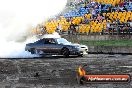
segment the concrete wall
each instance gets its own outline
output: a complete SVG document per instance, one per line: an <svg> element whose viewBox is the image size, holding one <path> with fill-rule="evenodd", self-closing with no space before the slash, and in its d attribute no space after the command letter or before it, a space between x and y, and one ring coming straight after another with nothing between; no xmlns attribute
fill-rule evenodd
<svg viewBox="0 0 132 88"><path fill-rule="evenodd" d="M132 54L132 47L128 46L88 46L89 50L89 53L110 53L123 54Z"/></svg>
<svg viewBox="0 0 132 88"><path fill-rule="evenodd" d="M70 35L72 36L68 35L70 36L62 36L65 38L70 41L74 42L78 42L80 40L118 40L125 39L132 40L132 35ZM128 46L88 46L89 48L89 53L116 53L119 54L117 53L128 54L132 54L132 47Z"/></svg>
<svg viewBox="0 0 132 88"><path fill-rule="evenodd" d="M61 36L67 39L70 40L72 39L73 40L114 40L127 39L132 40L132 35L65 35Z"/></svg>
<svg viewBox="0 0 132 88"><path fill-rule="evenodd" d="M78 38L80 40L114 40L127 39L132 39L132 35L79 35Z"/></svg>

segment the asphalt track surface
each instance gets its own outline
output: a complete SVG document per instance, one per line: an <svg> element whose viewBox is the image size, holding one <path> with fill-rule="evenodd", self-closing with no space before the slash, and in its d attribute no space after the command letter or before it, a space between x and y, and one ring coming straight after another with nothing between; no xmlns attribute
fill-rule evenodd
<svg viewBox="0 0 132 88"><path fill-rule="evenodd" d="M90 69L89 72L91 74L130 74L132 77L132 55L121 55L115 54L117 55L99 54L90 54L83 57L72 57L68 58L56 57L50 57L36 58L16 59L11 58L9 59L0 59L0 88L132 88L132 82L128 83L100 83L102 84L91 83L83 85L81 85L77 84L76 77L76 72L79 65L89 64L88 65ZM34 77L37 72L39 76L35 77Z"/></svg>

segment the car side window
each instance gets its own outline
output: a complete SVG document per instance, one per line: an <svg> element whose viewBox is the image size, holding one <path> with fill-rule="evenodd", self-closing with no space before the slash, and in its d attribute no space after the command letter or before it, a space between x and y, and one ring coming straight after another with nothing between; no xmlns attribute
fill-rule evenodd
<svg viewBox="0 0 132 88"><path fill-rule="evenodd" d="M44 44L44 40L42 39L40 40L39 40L35 43L40 44Z"/></svg>
<svg viewBox="0 0 132 88"><path fill-rule="evenodd" d="M56 42L52 39L46 39L45 42L45 44L55 44Z"/></svg>

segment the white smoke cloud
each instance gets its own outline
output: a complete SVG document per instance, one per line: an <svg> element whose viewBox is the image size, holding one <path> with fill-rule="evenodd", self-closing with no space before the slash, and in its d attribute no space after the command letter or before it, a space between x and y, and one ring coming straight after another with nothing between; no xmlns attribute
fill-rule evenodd
<svg viewBox="0 0 132 88"><path fill-rule="evenodd" d="M0 47L0 57L25 57L29 55L30 54L26 54L26 53L24 50L25 45L27 42L22 43L16 42L14 42L30 34L30 32L29 32L31 28L36 26L36 25L41 23L52 16L57 15L65 6L67 2L67 0L0 0L0 42L1 40ZM29 40L31 40L30 38Z"/></svg>
<svg viewBox="0 0 132 88"><path fill-rule="evenodd" d="M56 32L52 33L54 34L46 34L42 37L45 38L61 38L61 36Z"/></svg>

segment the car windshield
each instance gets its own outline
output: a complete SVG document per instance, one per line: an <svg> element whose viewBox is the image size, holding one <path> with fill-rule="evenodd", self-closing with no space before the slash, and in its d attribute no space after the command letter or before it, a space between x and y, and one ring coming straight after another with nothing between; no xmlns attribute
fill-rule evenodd
<svg viewBox="0 0 132 88"><path fill-rule="evenodd" d="M63 38L58 38L60 39L57 39L58 44L70 45L72 43Z"/></svg>

